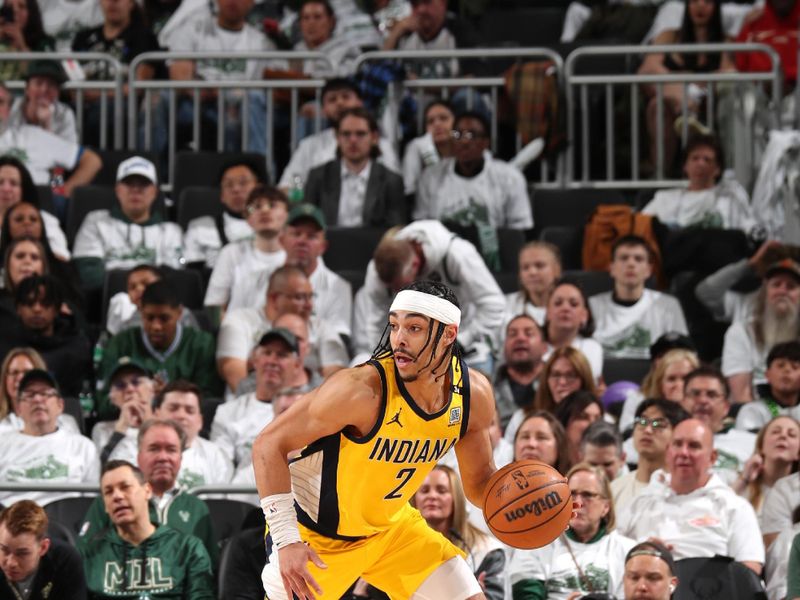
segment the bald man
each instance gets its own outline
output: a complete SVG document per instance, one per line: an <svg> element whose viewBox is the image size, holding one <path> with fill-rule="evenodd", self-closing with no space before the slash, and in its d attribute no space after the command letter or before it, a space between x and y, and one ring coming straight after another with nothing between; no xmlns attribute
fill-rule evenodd
<svg viewBox="0 0 800 600"><path fill-rule="evenodd" d="M667 471L659 470L652 475L651 482L620 517L618 527L620 533L640 541L654 538L664 543L672 552L676 560L695 557L730 556L760 575L764 561L764 549L756 516L752 506L744 499L735 494L711 469L717 458L711 429L703 421L692 418L679 423L675 428L666 456Z"/></svg>

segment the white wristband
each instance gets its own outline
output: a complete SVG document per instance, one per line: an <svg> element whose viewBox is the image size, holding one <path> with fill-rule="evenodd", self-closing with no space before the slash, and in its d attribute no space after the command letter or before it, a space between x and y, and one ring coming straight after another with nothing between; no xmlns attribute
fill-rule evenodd
<svg viewBox="0 0 800 600"><path fill-rule="evenodd" d="M293 543L301 542L294 505L293 493L273 494L259 500L267 523L269 533L275 546L279 549Z"/></svg>

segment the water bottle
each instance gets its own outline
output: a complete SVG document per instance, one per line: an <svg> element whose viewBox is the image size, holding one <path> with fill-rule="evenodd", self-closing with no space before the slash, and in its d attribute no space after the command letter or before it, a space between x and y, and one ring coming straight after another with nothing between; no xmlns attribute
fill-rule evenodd
<svg viewBox="0 0 800 600"><path fill-rule="evenodd" d="M83 381L81 391L78 397L84 419L87 419L91 417L94 411L94 407L95 403L91 388L91 382L87 379Z"/></svg>
<svg viewBox="0 0 800 600"><path fill-rule="evenodd" d="M304 200L303 179L299 174L294 174L292 177L292 183L288 193L288 197L291 204L300 203Z"/></svg>
<svg viewBox="0 0 800 600"><path fill-rule="evenodd" d="M65 172L65 169L61 167L55 167L52 171L51 179L50 183L53 194L59 196L65 196L64 186L65 180L64 176Z"/></svg>

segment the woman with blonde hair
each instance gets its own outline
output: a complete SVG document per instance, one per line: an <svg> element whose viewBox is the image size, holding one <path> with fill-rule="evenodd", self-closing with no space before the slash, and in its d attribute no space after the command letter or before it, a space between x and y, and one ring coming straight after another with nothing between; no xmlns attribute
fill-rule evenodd
<svg viewBox="0 0 800 600"><path fill-rule="evenodd" d="M561 473L567 472L571 465L566 433L560 422L550 412L533 410L525 415L517 430L513 439L513 461L526 460L535 460L553 467Z"/></svg>
<svg viewBox="0 0 800 600"><path fill-rule="evenodd" d="M18 386L24 375L29 371L35 369L47 370L47 366L39 353L32 348L18 347L8 351L0 367L0 433L8 431L21 430L24 424L22 420L16 413ZM62 414L58 418L58 426L76 433L80 433L77 423L71 415Z"/></svg>
<svg viewBox="0 0 800 600"><path fill-rule="evenodd" d="M580 350L568 346L554 350L544 366L539 379L540 383L534 398L533 409L541 411L553 412L556 406L567 396L571 393L580 390L586 390L597 396L595 380L588 361ZM506 427L504 437L510 442L514 441L517 429L526 415L526 409L518 409L511 417Z"/></svg>
<svg viewBox="0 0 800 600"><path fill-rule="evenodd" d="M556 281L561 277L562 267L560 252L556 246L548 242L540 241L530 241L520 249L518 257L518 276L519 290L505 296L506 306L503 331L508 322L515 316L522 314L526 314L532 317L540 327L544 325L546 319L547 305L551 292Z"/></svg>
<svg viewBox="0 0 800 600"><path fill-rule="evenodd" d="M757 434L754 454L745 464L742 471L732 485L734 490L749 501L758 515L760 515L765 496L777 480L798 471L800 456L800 423L790 416L782 415L770 420Z"/></svg>
<svg viewBox="0 0 800 600"><path fill-rule="evenodd" d="M430 472L410 503L417 508L430 527L439 532L447 539L466 553L466 560L480 583L487 600L503 600L505 587L504 574L506 559L504 548L496 539L483 532L469 522L466 498L458 475L452 468L439 464Z"/></svg>
<svg viewBox="0 0 800 600"><path fill-rule="evenodd" d="M680 403L683 399L684 387L684 379L688 373L700 366L699 358L694 351L678 348L669 351L653 363L650 370L643 380L639 394L629 394L624 403L619 422L619 431L625 431L633 426L636 410L641 402L646 398L660 398Z"/></svg>
<svg viewBox="0 0 800 600"><path fill-rule="evenodd" d="M603 469L581 462L572 467L566 475L573 499L580 502L569 524L569 529L552 543L539 549L515 551L509 567L509 575L514 600L553 599L575 598L592 593L606 593L622 599L625 556L636 542L615 532L615 515L610 485Z"/></svg>

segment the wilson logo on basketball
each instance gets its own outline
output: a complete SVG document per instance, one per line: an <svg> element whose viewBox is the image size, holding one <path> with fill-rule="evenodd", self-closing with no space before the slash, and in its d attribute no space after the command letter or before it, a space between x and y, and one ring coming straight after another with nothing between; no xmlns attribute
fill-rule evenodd
<svg viewBox="0 0 800 600"><path fill-rule="evenodd" d="M551 491L542 497L535 499L531 502L525 504L518 508L506 512L505 517L508 522L512 522L525 516L532 513L538 517L545 511L551 510L561 504L562 499L556 491Z"/></svg>

